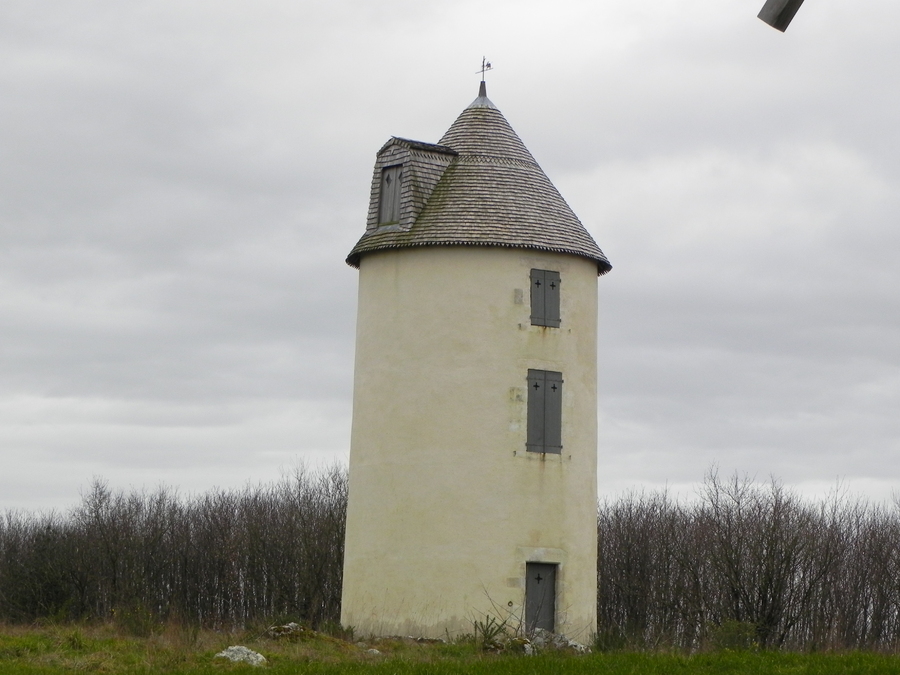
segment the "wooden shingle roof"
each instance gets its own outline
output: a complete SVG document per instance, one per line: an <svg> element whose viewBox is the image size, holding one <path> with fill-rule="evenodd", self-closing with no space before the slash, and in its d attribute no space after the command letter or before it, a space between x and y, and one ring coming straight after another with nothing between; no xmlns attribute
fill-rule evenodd
<svg viewBox="0 0 900 675"><path fill-rule="evenodd" d="M596 262L599 275L612 269L609 261L497 108L486 96L482 85L479 97L466 108L436 145L394 138L379 153L373 177L372 198L366 232L348 256L347 263L357 268L362 254L379 250L432 245L500 246L567 253L588 258ZM378 227L377 216L381 169L398 162L410 167L404 179L400 223Z"/></svg>

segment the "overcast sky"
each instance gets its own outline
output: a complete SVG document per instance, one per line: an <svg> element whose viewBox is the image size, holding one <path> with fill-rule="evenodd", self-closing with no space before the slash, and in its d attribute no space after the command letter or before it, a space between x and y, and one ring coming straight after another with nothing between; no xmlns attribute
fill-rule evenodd
<svg viewBox="0 0 900 675"><path fill-rule="evenodd" d="M614 264L600 281L600 493L665 486L688 493L712 465L765 479L772 475L807 495L824 495L840 479L854 492L884 499L900 488L900 53L900 4L895 0L809 0L783 35L755 18L764 0L522 1L469 2L412 0L234 1L5 0L0 7L0 508L65 508L99 475L121 489L170 485L185 493L273 480L300 460L319 465L348 457L357 273L343 259L364 230L374 152L392 135L435 142L477 94L481 57L493 61L487 91Z"/></svg>

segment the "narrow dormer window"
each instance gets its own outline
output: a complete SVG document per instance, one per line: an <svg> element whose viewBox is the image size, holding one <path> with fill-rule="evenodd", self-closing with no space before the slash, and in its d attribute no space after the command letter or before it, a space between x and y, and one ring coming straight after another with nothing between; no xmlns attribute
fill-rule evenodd
<svg viewBox="0 0 900 675"><path fill-rule="evenodd" d="M382 168L379 202L379 216L378 225L397 223L400 219L400 191L403 165Z"/></svg>

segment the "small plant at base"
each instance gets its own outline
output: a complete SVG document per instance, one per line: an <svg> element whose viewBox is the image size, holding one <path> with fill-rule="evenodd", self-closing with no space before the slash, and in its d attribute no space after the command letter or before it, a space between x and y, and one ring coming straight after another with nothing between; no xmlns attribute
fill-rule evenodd
<svg viewBox="0 0 900 675"><path fill-rule="evenodd" d="M473 620L473 626L474 640L478 648L484 651L498 651L503 649L505 640L501 639L505 636L507 626L505 621L499 621L494 617L490 615L485 615L485 621Z"/></svg>
<svg viewBox="0 0 900 675"><path fill-rule="evenodd" d="M343 627L339 622L326 621L320 626L319 631L324 634L349 642L354 642L354 626Z"/></svg>

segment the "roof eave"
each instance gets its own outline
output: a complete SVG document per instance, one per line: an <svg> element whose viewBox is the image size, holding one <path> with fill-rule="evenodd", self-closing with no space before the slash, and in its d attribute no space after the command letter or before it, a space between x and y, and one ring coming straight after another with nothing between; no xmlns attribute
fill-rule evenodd
<svg viewBox="0 0 900 675"><path fill-rule="evenodd" d="M559 253L588 259L596 263L598 268L598 276L602 276L611 271L612 266L607 259L594 256L586 255L581 252L560 247L546 247L537 245L517 244L506 244L495 242L478 242L452 241L432 242L413 242L402 244L386 244L352 250L345 260L346 264L356 269L360 269L360 262L363 255L376 252L414 248L441 246L455 247L460 246L468 246L491 247L511 249L536 250L552 253Z"/></svg>

